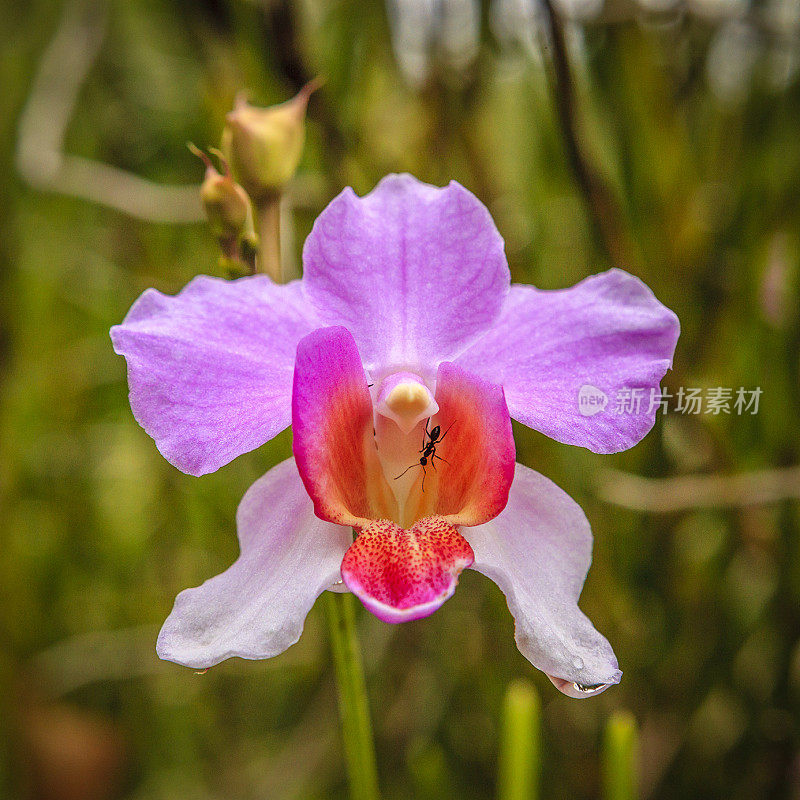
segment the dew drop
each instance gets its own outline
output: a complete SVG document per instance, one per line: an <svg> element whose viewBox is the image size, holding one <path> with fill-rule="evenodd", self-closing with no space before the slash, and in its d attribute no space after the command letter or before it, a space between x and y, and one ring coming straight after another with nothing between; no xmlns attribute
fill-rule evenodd
<svg viewBox="0 0 800 800"><path fill-rule="evenodd" d="M574 668L580 670L584 668L584 663L583 659L578 656L574 657L572 661Z"/></svg>
<svg viewBox="0 0 800 800"><path fill-rule="evenodd" d="M578 699L595 696L601 693L613 684L611 683L603 683L588 685L570 681L548 675L548 677L555 687L566 696Z"/></svg>

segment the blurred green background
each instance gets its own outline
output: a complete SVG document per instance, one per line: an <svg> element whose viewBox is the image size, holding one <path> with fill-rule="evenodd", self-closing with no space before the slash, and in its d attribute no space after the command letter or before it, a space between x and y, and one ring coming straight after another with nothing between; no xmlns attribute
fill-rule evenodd
<svg viewBox="0 0 800 800"><path fill-rule="evenodd" d="M0 797L230 800L347 797L333 675L322 608L314 607L300 643L270 662L229 661L202 675L156 659L153 642L177 592L223 570L237 555L234 509L251 482L291 452L289 433L203 479L185 476L165 462L129 412L123 359L114 355L107 333L146 287L176 293L193 275L217 270L215 242L198 218L195 191L203 169L184 144L214 145L238 89L262 105L283 101L315 74L328 80L310 104L306 154L288 196L294 233L288 252L295 263L314 217L345 184L364 194L387 172L406 170L437 184L456 178L486 202L504 237L514 280L562 288L615 263L642 277L681 318L683 331L667 386L763 388L758 415L687 415L671 409L639 447L619 456L598 456L517 427L519 460L553 478L584 507L595 531L595 556L580 605L613 644L625 674L622 683L594 700L574 701L559 694L517 651L504 596L486 578L467 571L454 598L430 619L391 627L362 612L358 617L385 798L487 798L495 796L502 696L513 678L532 680L543 700L543 798L598 798L601 731L613 710L631 710L641 730L641 795L646 798L800 798L800 472L800 308L800 4L795 0L647 0L563 0L554 33L538 4L524 0L348 1L132 0L105 3L4 0L0 36L0 628L4 642L0 656Z"/></svg>

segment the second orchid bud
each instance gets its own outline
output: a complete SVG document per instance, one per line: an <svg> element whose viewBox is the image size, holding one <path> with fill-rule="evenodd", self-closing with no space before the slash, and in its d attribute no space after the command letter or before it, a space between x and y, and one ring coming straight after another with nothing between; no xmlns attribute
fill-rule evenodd
<svg viewBox="0 0 800 800"><path fill-rule="evenodd" d="M234 181L227 161L220 151L210 150L219 158L223 172L218 171L207 154L190 143L188 148L205 162L206 170L199 192L211 231L219 243L225 263L229 267L228 262L244 262L252 272L252 257L248 257L248 252L255 248L255 237L250 199L243 187Z"/></svg>

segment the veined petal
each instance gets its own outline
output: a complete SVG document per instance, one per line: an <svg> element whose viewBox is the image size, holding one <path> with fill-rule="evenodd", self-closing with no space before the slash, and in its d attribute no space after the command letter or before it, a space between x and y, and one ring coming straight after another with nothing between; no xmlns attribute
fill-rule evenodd
<svg viewBox="0 0 800 800"><path fill-rule="evenodd" d="M110 329L114 349L127 359L131 407L138 422L152 436L164 457L184 472L197 476L214 471L239 455L260 446L289 425L291 418L292 369L298 341L318 325L302 298L300 281L280 287L263 275L228 281L199 275L174 297L148 289L134 304L123 323Z"/></svg>
<svg viewBox="0 0 800 800"><path fill-rule="evenodd" d="M307 296L326 323L344 325L353 333L366 367L390 373L412 364L437 366L440 361L451 359L496 320L508 291L509 277L503 242L485 206L473 195L454 181L444 189L424 184L409 175L390 175L383 179L371 193L360 199L348 187L318 217L303 249L304 283Z"/></svg>
<svg viewBox="0 0 800 800"><path fill-rule="evenodd" d="M516 641L521 652L532 664L547 674L564 691L564 683L595 688L594 692L577 690L571 696L586 696L598 693L601 686L619 683L621 673L610 645L578 607L577 603L591 560L592 539L590 527L582 510L565 492L537 472L518 464L506 509L490 523L461 531L475 552L474 569L492 579L505 594L516 625Z"/></svg>
<svg viewBox="0 0 800 800"><path fill-rule="evenodd" d="M650 395L671 365L680 325L674 313L661 304L640 280L620 270L614 269L587 279L567 290L541 291L529 286L513 286L501 316L492 329L456 360L460 365L504 387L511 416L561 442L579 445L603 454L625 450L641 440L654 425L657 403L651 407ZM640 409L618 414L614 404L620 390L635 390L640 398ZM585 393L606 401L582 408L580 402Z"/></svg>
<svg viewBox="0 0 800 800"><path fill-rule="evenodd" d="M301 476L319 517L332 522L359 527L371 519L393 516L394 499L379 464L373 433L373 411L372 402L358 350L351 334L343 326L318 329L301 340L297 349L292 402L293 449Z"/></svg>
<svg viewBox="0 0 800 800"><path fill-rule="evenodd" d="M272 657L282 652L299 639L305 618L318 595L339 580L341 561L352 540L351 529L317 519L292 458L275 467L250 487L238 508L237 521L241 555L228 570L197 587L180 592L158 638L157 651L161 658L195 668L207 668L233 656L256 659Z"/></svg>
<svg viewBox="0 0 800 800"><path fill-rule="evenodd" d="M484 381L452 363L442 363L438 372L436 394L439 411L430 424L430 428L439 427L440 440L425 466L424 489L421 475L411 492L406 506L415 510L413 519L434 514L455 525L479 525L495 517L505 507L514 475L515 447L511 423L502 388Z"/></svg>
<svg viewBox="0 0 800 800"><path fill-rule="evenodd" d="M474 561L472 549L455 527L437 516L417 521L411 529L403 529L393 522L382 520L372 522L363 527L345 555L341 569L344 582L371 612L386 622L395 623L417 619L430 615L453 594L460 572Z"/></svg>

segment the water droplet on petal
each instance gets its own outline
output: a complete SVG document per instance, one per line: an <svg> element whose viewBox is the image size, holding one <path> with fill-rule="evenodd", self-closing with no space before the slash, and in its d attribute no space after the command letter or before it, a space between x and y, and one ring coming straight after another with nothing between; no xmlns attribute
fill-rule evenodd
<svg viewBox="0 0 800 800"><path fill-rule="evenodd" d="M601 693L614 684L612 683L603 683L588 685L570 681L548 675L549 679L558 690L567 696L574 698L579 699L595 696Z"/></svg>
<svg viewBox="0 0 800 800"><path fill-rule="evenodd" d="M573 665L576 669L580 670L584 668L584 663L583 659L578 656L575 656L572 661Z"/></svg>

